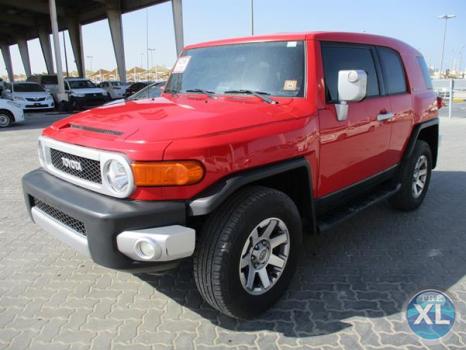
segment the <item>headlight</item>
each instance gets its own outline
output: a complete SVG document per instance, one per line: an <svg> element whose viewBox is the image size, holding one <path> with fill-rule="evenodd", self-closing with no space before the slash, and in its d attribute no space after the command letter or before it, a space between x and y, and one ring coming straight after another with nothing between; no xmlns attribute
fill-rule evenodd
<svg viewBox="0 0 466 350"><path fill-rule="evenodd" d="M14 100L22 101L26 100L22 97L18 96L14 96Z"/></svg>
<svg viewBox="0 0 466 350"><path fill-rule="evenodd" d="M106 181L113 191L119 193L123 193L127 191L130 184L129 185L130 180L130 176L128 172L126 167L118 160L113 159L106 162L103 170L103 174Z"/></svg>
<svg viewBox="0 0 466 350"><path fill-rule="evenodd" d="M48 95L46 99L49 100L53 100L53 97L50 95Z"/></svg>
<svg viewBox="0 0 466 350"><path fill-rule="evenodd" d="M45 167L45 157L43 144L41 140L39 138L38 143L38 153L39 159L41 166Z"/></svg>

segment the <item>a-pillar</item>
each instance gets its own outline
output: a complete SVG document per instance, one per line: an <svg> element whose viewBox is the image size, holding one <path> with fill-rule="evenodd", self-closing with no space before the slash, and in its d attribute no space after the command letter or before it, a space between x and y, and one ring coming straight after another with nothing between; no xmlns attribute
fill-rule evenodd
<svg viewBox="0 0 466 350"><path fill-rule="evenodd" d="M78 73L79 77L85 77L85 67L83 47L82 36L82 32L81 25L77 17L68 17L67 19L69 36L73 52Z"/></svg>
<svg viewBox="0 0 466 350"><path fill-rule="evenodd" d="M182 0L172 0L172 7L173 17L175 36L176 50L178 55L180 54L184 46L183 22L182 9Z"/></svg>
<svg viewBox="0 0 466 350"><path fill-rule="evenodd" d="M31 69L30 60L27 41L23 39L19 39L21 40L18 40L18 46L21 58L26 76L29 77L31 76Z"/></svg>
<svg viewBox="0 0 466 350"><path fill-rule="evenodd" d="M42 28L39 32L39 40L45 63L48 74L53 74L54 72L54 67L52 51L50 39L50 35L48 31Z"/></svg>
<svg viewBox="0 0 466 350"><path fill-rule="evenodd" d="M125 60L124 45L122 25L121 7L120 1L112 0L107 0L107 15L112 39L116 61L119 78L122 82L126 82L126 67Z"/></svg>
<svg viewBox="0 0 466 350"><path fill-rule="evenodd" d="M9 81L12 82L14 81L14 76L11 58L10 50L9 45L2 45L1 48L1 50L4 62L7 72Z"/></svg>

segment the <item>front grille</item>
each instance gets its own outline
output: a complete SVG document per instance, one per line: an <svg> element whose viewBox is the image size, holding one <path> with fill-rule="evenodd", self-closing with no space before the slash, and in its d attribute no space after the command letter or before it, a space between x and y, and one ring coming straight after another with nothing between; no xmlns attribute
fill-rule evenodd
<svg viewBox="0 0 466 350"><path fill-rule="evenodd" d="M33 205L46 214L50 216L63 224L69 228L85 236L86 236L86 229L84 223L74 218L51 206L40 200L33 198Z"/></svg>
<svg viewBox="0 0 466 350"><path fill-rule="evenodd" d="M54 167L59 170L63 172L74 176L91 182L100 184L102 183L100 167L100 162L92 159L85 158L71 154L56 150L57 149L50 148L51 161ZM82 170L66 166L63 159L67 159L74 162L78 162L80 165Z"/></svg>
<svg viewBox="0 0 466 350"><path fill-rule="evenodd" d="M38 101L43 101L46 99L44 98L26 98L27 101L33 101L31 102Z"/></svg>

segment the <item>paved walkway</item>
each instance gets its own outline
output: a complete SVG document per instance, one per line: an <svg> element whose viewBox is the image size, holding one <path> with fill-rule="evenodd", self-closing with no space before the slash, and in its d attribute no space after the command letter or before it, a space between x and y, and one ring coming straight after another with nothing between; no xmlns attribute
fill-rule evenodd
<svg viewBox="0 0 466 350"><path fill-rule="evenodd" d="M31 223L24 208L20 184L21 175L37 166L36 139L42 126L50 122L50 116L42 120L40 115L34 115L28 124L9 131L0 131L0 158L2 162L0 173L0 310L0 349L187 349L248 349L299 348L322 349L466 349L466 179L466 120L442 120L442 141L439 166L434 173L430 191L423 206L414 213L393 212L387 205L377 206L341 225L331 234L307 239L304 259L291 289L271 311L254 321L240 322L221 315L202 302L195 288L189 264L185 264L176 272L159 277L148 275L136 276L101 268L55 240ZM455 329L449 337L433 345L426 345L411 333L404 319L404 306L413 294L428 287L446 291L455 299L458 315Z"/></svg>

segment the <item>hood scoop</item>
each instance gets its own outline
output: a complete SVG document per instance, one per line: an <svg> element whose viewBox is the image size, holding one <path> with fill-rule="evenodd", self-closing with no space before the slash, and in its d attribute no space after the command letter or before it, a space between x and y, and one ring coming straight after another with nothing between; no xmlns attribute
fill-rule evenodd
<svg viewBox="0 0 466 350"><path fill-rule="evenodd" d="M73 123L72 123L68 126L71 128L83 130L92 132L110 135L119 136L123 134L123 132L114 130L106 129L99 128L81 125Z"/></svg>

